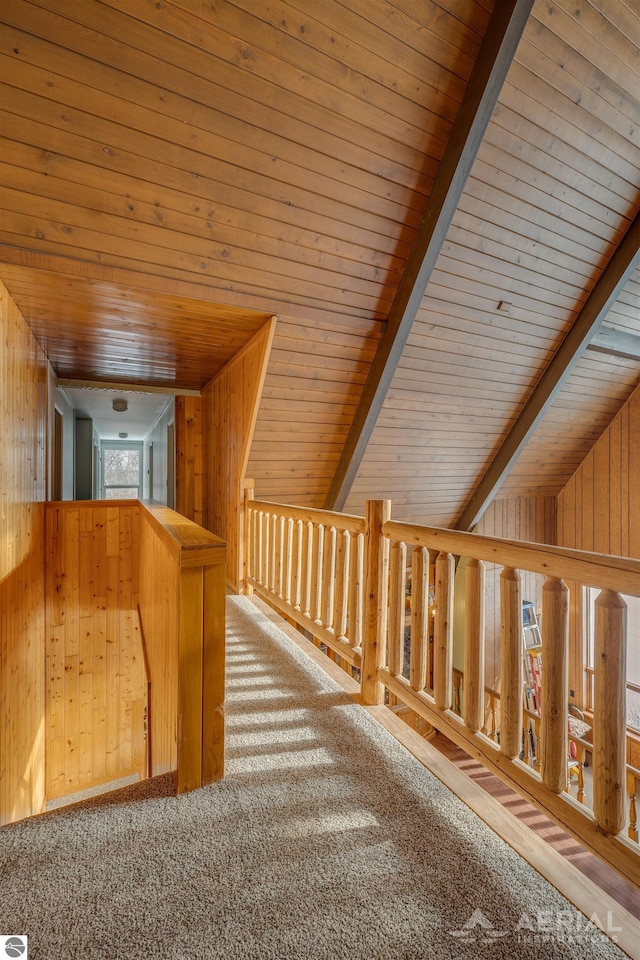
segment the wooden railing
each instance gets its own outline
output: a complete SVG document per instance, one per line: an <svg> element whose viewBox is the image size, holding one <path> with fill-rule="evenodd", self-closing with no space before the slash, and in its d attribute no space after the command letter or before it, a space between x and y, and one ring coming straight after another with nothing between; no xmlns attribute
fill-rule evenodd
<svg viewBox="0 0 640 960"><path fill-rule="evenodd" d="M248 559L248 584L281 612L292 618L347 662L357 668L361 663L363 623L364 553L365 523L363 519L321 510L287 507L260 501L251 501L245 515L246 554Z"/></svg>
<svg viewBox="0 0 640 960"><path fill-rule="evenodd" d="M467 751L636 884L640 883L640 851L635 841L635 775L631 784L625 761L625 606L619 594L640 595L640 562L391 521L389 501L368 501L366 519L248 499L245 503L247 584L283 613L360 668L362 701L366 704L402 703ZM595 700L591 744L569 734L568 646L570 606L566 581L601 589L596 608ZM541 623L543 664L540 714L525 709L524 694L521 572L525 570L543 578ZM500 691L489 694L488 729L484 679L485 565L500 566ZM578 758L588 746L592 757L593 810L586 807L583 783L576 799L568 792L570 741L574 741ZM464 603L463 686L457 688L462 716L454 708L454 591L461 591ZM533 723L538 747L535 757L527 752L525 732ZM410 580L410 612L407 618L407 584Z"/></svg>

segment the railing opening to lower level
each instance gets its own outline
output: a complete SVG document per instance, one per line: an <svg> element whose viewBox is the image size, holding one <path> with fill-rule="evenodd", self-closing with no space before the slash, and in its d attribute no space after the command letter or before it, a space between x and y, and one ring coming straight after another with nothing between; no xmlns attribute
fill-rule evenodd
<svg viewBox="0 0 640 960"><path fill-rule="evenodd" d="M364 704L404 704L502 778L630 880L640 884L640 849L637 844L636 793L640 771L627 760L628 741L625 714L626 609L621 593L640 597L640 562L391 521L389 501L368 501L366 518L255 500L248 491L245 503L246 584L330 651L360 683ZM584 663L575 663L582 649L581 605L575 601L585 587L597 588L592 710L580 721L575 684L588 678ZM497 682L485 684L486 624L494 624L498 635ZM532 605L541 608L534 642L525 629L525 613ZM496 609L487 604L489 578L495 581ZM589 762L589 789L585 789L585 763ZM522 590L536 590L536 605Z"/></svg>

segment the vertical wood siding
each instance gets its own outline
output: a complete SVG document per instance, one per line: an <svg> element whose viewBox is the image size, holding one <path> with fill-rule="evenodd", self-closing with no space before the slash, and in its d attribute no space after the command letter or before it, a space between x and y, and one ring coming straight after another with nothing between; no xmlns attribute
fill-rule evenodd
<svg viewBox="0 0 640 960"><path fill-rule="evenodd" d="M40 812L44 802L45 685L44 636L44 525L46 410L46 359L4 285L0 284L0 825Z"/></svg>
<svg viewBox="0 0 640 960"><path fill-rule="evenodd" d="M558 542L561 546L623 556L640 558L640 387L638 387L570 479L558 497ZM576 616L571 618L574 628L570 638L571 659L569 668L571 687L576 690L579 705L584 702L583 637L576 632L583 618ZM578 613L582 605L582 591L571 585L571 604Z"/></svg>
<svg viewBox="0 0 640 960"><path fill-rule="evenodd" d="M137 551L139 507L92 502L50 503L46 509L46 658L47 680L47 798L54 798L138 772L143 751L143 703L147 690L138 617Z"/></svg>
<svg viewBox="0 0 640 960"><path fill-rule="evenodd" d="M573 475L558 497L558 532L560 545L572 548L632 557L640 557L640 387L638 387Z"/></svg>
<svg viewBox="0 0 640 960"><path fill-rule="evenodd" d="M242 485L245 478L250 448L275 324L272 319L248 344L207 386L202 394L205 431L206 467L206 509L207 527L228 543L228 580L233 586L238 586L242 561L242 545L239 529L239 516L243 493Z"/></svg>

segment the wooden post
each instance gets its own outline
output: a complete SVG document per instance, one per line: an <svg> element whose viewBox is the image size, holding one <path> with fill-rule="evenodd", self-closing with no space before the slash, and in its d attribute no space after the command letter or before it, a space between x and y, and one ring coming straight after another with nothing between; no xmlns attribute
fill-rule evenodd
<svg viewBox="0 0 640 960"><path fill-rule="evenodd" d="M252 553L253 541L252 535L253 523L253 513L248 506L255 496L255 480L244 480L244 497L240 520L240 531L239 542L242 546L242 556L240 560L241 571L240 578L240 593L247 595L253 595L253 589L248 582L248 578L252 575L255 568L255 558Z"/></svg>
<svg viewBox="0 0 640 960"><path fill-rule="evenodd" d="M625 706L626 684L626 605L620 594L610 590L602 590L595 603L595 675L594 679L595 693L593 729L594 793L593 811L599 825L606 834L617 834L625 827L626 749L626 723Z"/></svg>
<svg viewBox="0 0 640 960"><path fill-rule="evenodd" d="M541 732L542 746L542 779L546 786L555 793L566 791L568 779L568 670L569 592L564 580L557 578L548 578L544 585L542 595L542 654L543 658Z"/></svg>
<svg viewBox="0 0 640 960"><path fill-rule="evenodd" d="M439 552L436 561L434 645L434 699L438 709L447 710L451 708L452 700L452 662L453 640L453 606L454 558L450 553Z"/></svg>
<svg viewBox="0 0 640 960"><path fill-rule="evenodd" d="M391 547L390 576L388 655L388 666L392 675L399 676L403 675L404 659L405 606L406 548L405 542L394 542Z"/></svg>
<svg viewBox="0 0 640 960"><path fill-rule="evenodd" d="M485 616L484 606L485 588L485 562L472 559L468 563L465 571L466 583L465 637L463 695L463 714L466 727L473 732L478 732L484 725L484 650Z"/></svg>
<svg viewBox="0 0 640 960"><path fill-rule="evenodd" d="M412 558L411 589L410 684L413 690L419 692L425 689L429 672L428 665L429 640L428 635L428 594L429 554L426 548L416 546L413 551Z"/></svg>
<svg viewBox="0 0 640 960"><path fill-rule="evenodd" d="M366 502L365 539L365 597L364 630L361 670L361 693L362 703L369 705L384 703L384 686L378 678L378 669L384 665L386 649L389 543L382 533L382 525L390 519L391 505L390 500L375 500Z"/></svg>
<svg viewBox="0 0 640 960"><path fill-rule="evenodd" d="M511 760L519 756L522 748L523 671L523 663L521 576L517 570L504 567L500 579L501 622L501 677L500 700L501 717L500 722L500 752Z"/></svg>

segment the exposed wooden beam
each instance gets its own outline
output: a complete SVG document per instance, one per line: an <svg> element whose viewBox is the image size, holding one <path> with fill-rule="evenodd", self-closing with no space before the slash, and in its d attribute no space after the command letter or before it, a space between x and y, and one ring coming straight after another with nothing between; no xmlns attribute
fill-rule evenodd
<svg viewBox="0 0 640 960"><path fill-rule="evenodd" d="M617 330L604 324L588 345L589 350L611 355L617 357L640 360L640 335Z"/></svg>
<svg viewBox="0 0 640 960"><path fill-rule="evenodd" d="M456 530L471 530L481 517L551 403L565 382L578 360L592 340L627 281L640 263L640 213L638 213L585 302L573 325L539 380L456 523Z"/></svg>
<svg viewBox="0 0 640 960"><path fill-rule="evenodd" d="M325 503L326 509L341 510L347 498L410 332L484 134L533 5L533 0L501 0L494 8L436 176L425 214L418 229L373 362Z"/></svg>
<svg viewBox="0 0 640 960"><path fill-rule="evenodd" d="M91 380L67 378L57 378L57 385L62 387L117 391L149 393L171 396L191 396L198 397L202 395L200 390L182 388L178 386L163 386L147 384L143 384L138 381L132 383L125 381Z"/></svg>

